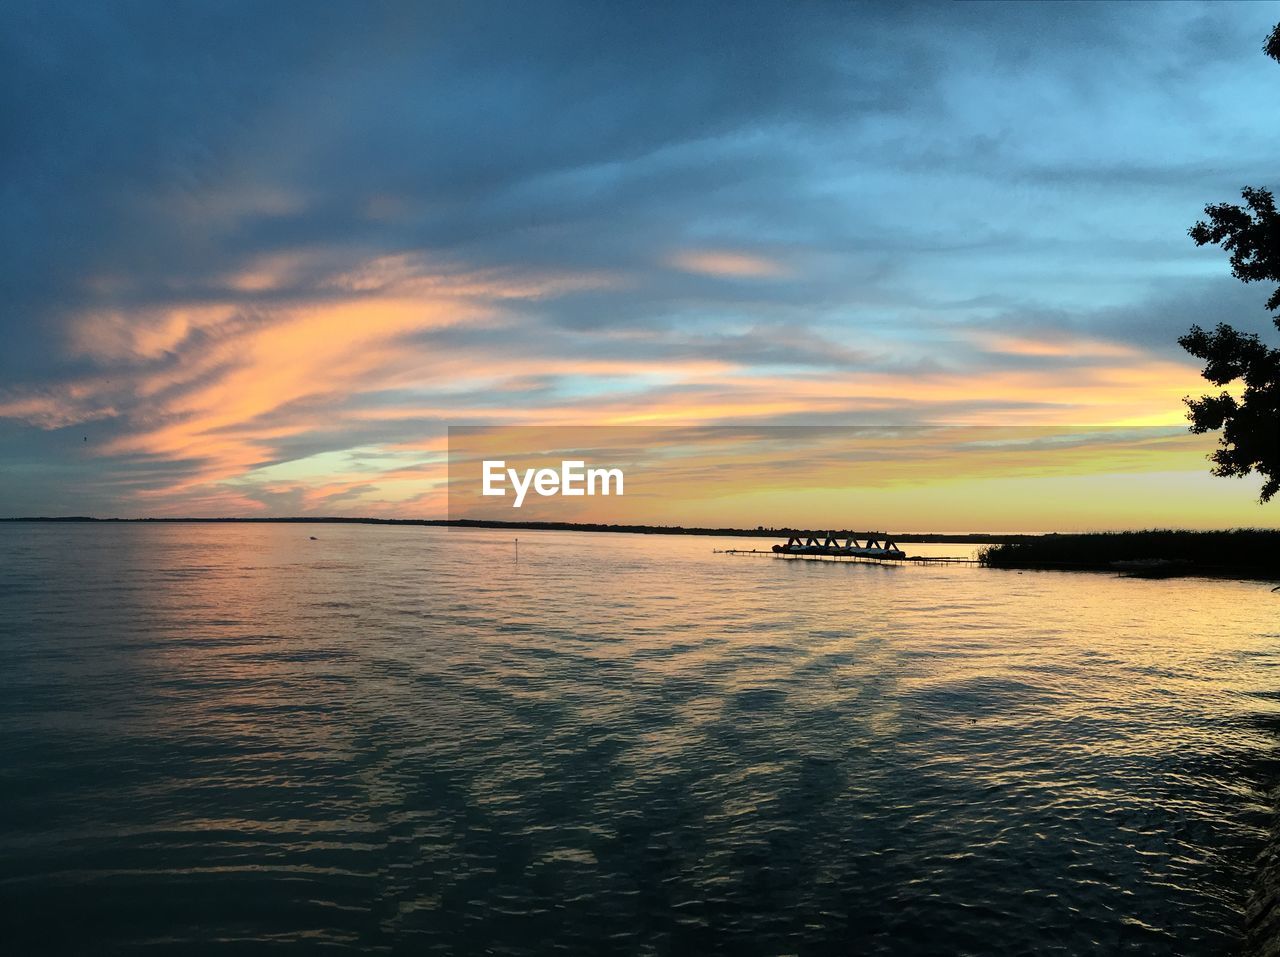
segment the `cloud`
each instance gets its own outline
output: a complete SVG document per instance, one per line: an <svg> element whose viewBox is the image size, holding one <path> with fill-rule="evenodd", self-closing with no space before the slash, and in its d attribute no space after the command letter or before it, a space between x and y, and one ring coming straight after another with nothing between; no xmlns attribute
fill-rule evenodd
<svg viewBox="0 0 1280 957"><path fill-rule="evenodd" d="M711 276L733 278L772 278L786 275L787 271L781 264L761 256L727 250L684 250L672 254L667 261L674 268L689 272Z"/></svg>
<svg viewBox="0 0 1280 957"><path fill-rule="evenodd" d="M645 6L434 4L219 4L59 7L15 1L0 12L0 113L12 147L0 152L5 309L0 310L0 454L24 469L1 490L24 510L167 510L412 509L436 502L434 487L397 458L362 474L313 471L286 480L270 470L356 449L391 450L433 441L454 421L821 422L853 417L900 421L1178 421L1181 395L1198 390L1194 369L1173 342L1191 321L1250 321L1254 291L1229 281L1220 252L1194 249L1183 233L1201 208L1274 169L1265 110L1280 77L1256 49L1271 15L1251 7L1196 4L1082 9L1069 5L650 4Z"/></svg>

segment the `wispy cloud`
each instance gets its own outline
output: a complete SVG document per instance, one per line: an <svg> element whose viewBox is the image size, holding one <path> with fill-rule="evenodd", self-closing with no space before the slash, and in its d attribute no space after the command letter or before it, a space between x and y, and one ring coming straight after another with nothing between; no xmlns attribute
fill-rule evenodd
<svg viewBox="0 0 1280 957"><path fill-rule="evenodd" d="M1248 5L1191 4L1094 8L970 4L929 7L701 4L695 8L546 6L441 10L429 4L332 4L322 18L302 4L64 8L18 1L0 13L0 77L14 94L0 106L16 147L0 155L6 215L0 236L7 301L0 313L0 456L0 511L166 513L350 511L406 514L441 508L438 447L448 423L1180 422L1182 396L1200 389L1194 366L1172 344L1190 321L1240 320L1258 305L1226 280L1222 262L1184 239L1201 205L1273 172L1271 131L1257 120L1280 79L1255 50L1272 14Z"/></svg>
<svg viewBox="0 0 1280 957"><path fill-rule="evenodd" d="M741 278L775 278L787 275L787 270L779 263L763 256L728 250L683 250L671 254L666 261L674 268L688 272L718 277Z"/></svg>

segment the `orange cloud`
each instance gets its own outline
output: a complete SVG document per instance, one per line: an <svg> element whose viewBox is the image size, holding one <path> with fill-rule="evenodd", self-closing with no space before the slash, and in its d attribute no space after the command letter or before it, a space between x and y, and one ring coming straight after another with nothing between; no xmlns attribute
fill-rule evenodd
<svg viewBox="0 0 1280 957"><path fill-rule="evenodd" d="M1140 351L1129 345L1090 338L1066 335L1058 336L1019 336L996 333L980 332L973 336L974 341L988 351L1015 356L1075 358L1097 357L1120 358L1142 357Z"/></svg>
<svg viewBox="0 0 1280 957"><path fill-rule="evenodd" d="M1197 369L1096 338L961 332L964 340L1011 356L1080 358L1064 368L965 368L974 359L944 343L932 365L859 371L819 366L793 375L761 374L746 357L717 356L715 340L668 340L612 328L571 332L549 328L541 341L521 329L522 305L585 289L614 289L625 281L614 275L465 270L408 255L378 257L355 268L328 269L324 254L267 257L228 277L223 297L134 310L95 307L79 316L68 331L68 349L102 370L53 390L0 395L0 415L50 429L103 418L119 426L117 436L86 449L86 453L172 464L166 480L139 479L132 494L157 515L175 503L176 513L189 515L193 507L262 510L261 498L284 496L302 510L357 505L362 513L390 513L439 501L443 477L434 466L392 461L349 470L327 462L283 480L263 466L284 461L289 442L326 434L335 450L370 442L393 453L439 450L440 432L423 435L425 422L441 432L447 422L646 425L760 422L908 414L924 421L984 424L1182 423L1180 398L1199 389ZM741 253L701 250L674 254L673 266L709 275L760 276L783 274L779 264ZM288 291L308 275L305 295ZM878 342L876 349L892 358L892 345ZM111 286L112 297L127 295L127 287ZM856 366L861 352L839 360Z"/></svg>
<svg viewBox="0 0 1280 957"><path fill-rule="evenodd" d="M787 275L788 271L779 263L757 255L727 250L682 250L671 254L667 259L667 264L681 271L717 277L742 278L775 278Z"/></svg>

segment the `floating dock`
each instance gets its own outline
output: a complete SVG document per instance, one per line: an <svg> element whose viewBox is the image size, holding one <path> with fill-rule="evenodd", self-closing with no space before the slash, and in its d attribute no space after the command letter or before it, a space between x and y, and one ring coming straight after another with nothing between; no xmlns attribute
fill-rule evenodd
<svg viewBox="0 0 1280 957"><path fill-rule="evenodd" d="M851 537L842 542L833 532L822 536L815 534L791 534L785 545L775 545L767 551L756 549L712 550L716 554L754 555L791 559L867 562L877 564L980 564L977 559L953 557L909 556L889 538L866 538L863 542Z"/></svg>
<svg viewBox="0 0 1280 957"><path fill-rule="evenodd" d="M714 554L767 557L794 560L844 562L897 565L907 564L924 565L954 564L977 565L981 563L976 559L956 557L928 556L877 557L862 555L851 555L816 553L782 553L758 549L727 549L725 550L713 550Z"/></svg>

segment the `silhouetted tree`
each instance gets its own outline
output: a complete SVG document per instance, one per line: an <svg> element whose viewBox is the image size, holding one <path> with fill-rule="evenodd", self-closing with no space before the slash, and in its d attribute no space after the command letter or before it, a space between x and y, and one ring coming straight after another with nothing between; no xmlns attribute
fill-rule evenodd
<svg viewBox="0 0 1280 957"><path fill-rule="evenodd" d="M1255 471L1265 477L1259 500L1267 503L1280 489L1280 350L1267 347L1256 334L1240 332L1222 322L1211 332L1194 325L1178 344L1205 363L1203 377L1220 388L1240 380L1243 387L1239 398L1224 390L1220 394L1185 399L1193 434L1221 430L1219 446L1211 455L1213 474L1220 476L1243 476ZM1230 253L1232 274L1244 282L1280 281L1280 217L1271 191L1247 186L1242 192L1245 205L1213 204L1205 207L1206 221L1198 221L1188 232L1197 245L1217 244ZM1280 62L1280 24L1276 25L1264 44L1264 53ZM1280 285L1264 304L1268 311L1280 310ZM1280 329L1280 314L1273 319Z"/></svg>

